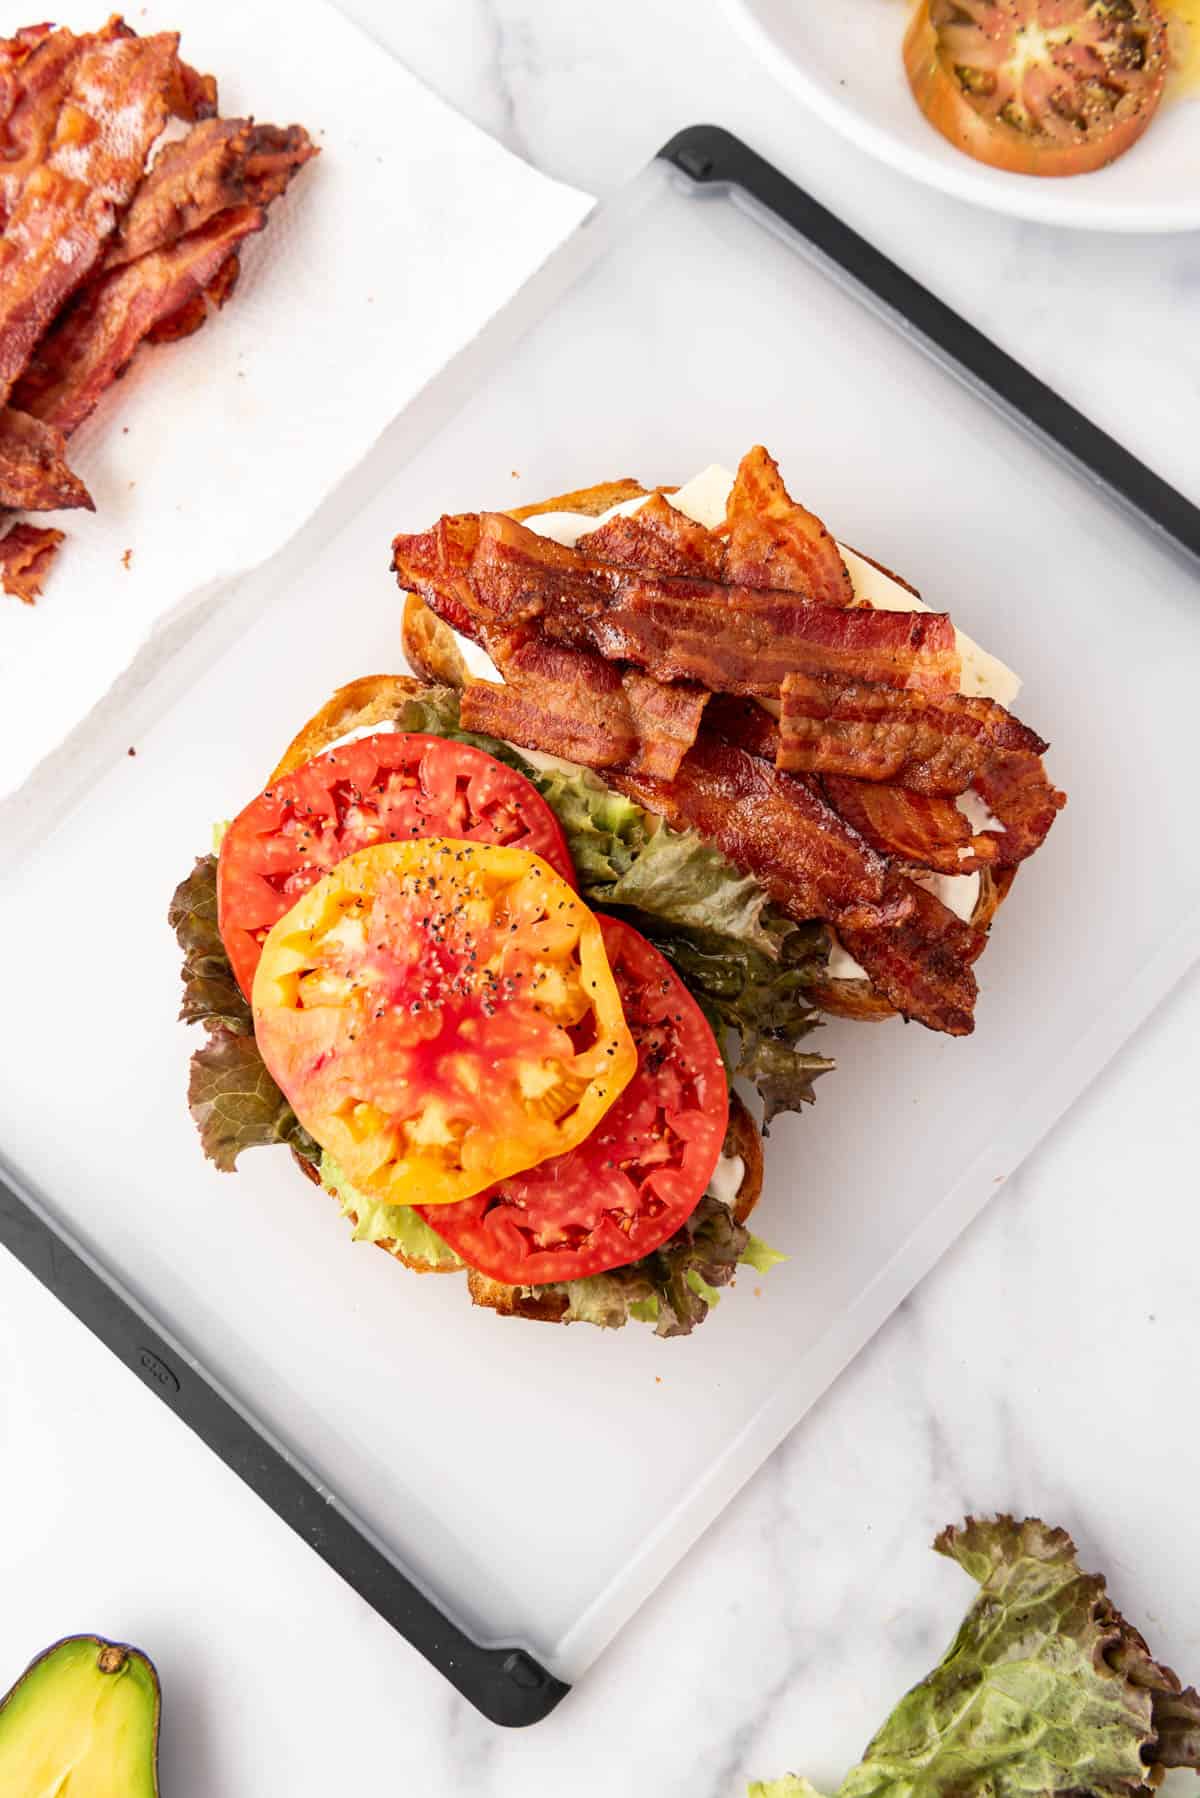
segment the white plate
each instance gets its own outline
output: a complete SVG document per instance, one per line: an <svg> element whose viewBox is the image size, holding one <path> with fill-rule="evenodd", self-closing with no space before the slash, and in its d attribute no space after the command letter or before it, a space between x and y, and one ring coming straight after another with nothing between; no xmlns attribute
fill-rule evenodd
<svg viewBox="0 0 1200 1798"><path fill-rule="evenodd" d="M900 0L724 0L729 14L773 72L836 129L889 165L957 197L1042 223L1120 232L1174 232L1200 227L1200 97L1168 98L1146 134L1127 155L1100 172L1064 179L1027 177L994 170L956 150L926 123L913 101L903 69L900 50L908 10Z"/></svg>

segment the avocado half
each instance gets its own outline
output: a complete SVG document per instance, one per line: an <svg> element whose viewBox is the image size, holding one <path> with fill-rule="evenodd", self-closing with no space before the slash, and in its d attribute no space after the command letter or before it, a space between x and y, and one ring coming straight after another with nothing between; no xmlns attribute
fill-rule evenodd
<svg viewBox="0 0 1200 1798"><path fill-rule="evenodd" d="M153 1664L136 1649L92 1636L76 1636L59 1641L34 1660L0 1704L0 1792L7 1798L43 1798L44 1794L68 1791L72 1798L158 1798L157 1756L161 1690Z"/></svg>

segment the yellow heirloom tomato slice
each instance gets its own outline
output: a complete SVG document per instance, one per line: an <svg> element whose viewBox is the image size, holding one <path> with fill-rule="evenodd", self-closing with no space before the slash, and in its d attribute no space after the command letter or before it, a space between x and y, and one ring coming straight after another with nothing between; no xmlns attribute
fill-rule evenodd
<svg viewBox="0 0 1200 1798"><path fill-rule="evenodd" d="M632 1078L638 1061L598 923L575 891L541 858L525 850L433 837L372 846L349 855L306 892L268 934L253 984L254 1031L264 1060L307 1130L338 1161L351 1183L391 1204L452 1204L575 1146L588 1136Z"/></svg>

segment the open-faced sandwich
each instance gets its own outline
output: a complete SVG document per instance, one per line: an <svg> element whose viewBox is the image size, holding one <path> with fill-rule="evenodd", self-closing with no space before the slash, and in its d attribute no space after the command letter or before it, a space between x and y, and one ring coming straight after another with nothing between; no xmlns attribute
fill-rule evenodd
<svg viewBox="0 0 1200 1798"><path fill-rule="evenodd" d="M765 1271L773 1255L745 1226L762 1184L761 1127L813 1098L813 1079L833 1066L807 1044L822 1011L866 1019L899 1014L954 1036L973 1029L976 960L1019 862L1040 845L1063 802L1040 762L1046 744L1007 710L1019 681L896 578L843 546L787 493L773 460L758 447L733 475L713 467L678 491L618 481L513 513L452 516L393 543L410 675L368 676L340 690L299 733L268 780L176 893L171 916L185 954L183 1016L209 1030L193 1061L189 1100L208 1155L227 1170L246 1146L283 1142L365 1238L419 1271L464 1272L474 1303L546 1321L651 1322L662 1336L689 1333L744 1260ZM729 1081L758 1089L760 1124Z"/></svg>

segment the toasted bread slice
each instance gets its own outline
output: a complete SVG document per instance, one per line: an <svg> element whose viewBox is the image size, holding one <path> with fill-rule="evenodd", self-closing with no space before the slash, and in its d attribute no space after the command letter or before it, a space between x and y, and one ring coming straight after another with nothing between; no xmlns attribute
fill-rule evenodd
<svg viewBox="0 0 1200 1798"><path fill-rule="evenodd" d="M405 700L421 691L424 683L409 676L393 675L364 676L339 688L319 711L310 718L289 745L267 784L272 784L317 755L329 745L352 730L394 719Z"/></svg>
<svg viewBox="0 0 1200 1798"><path fill-rule="evenodd" d="M521 1317L533 1321L563 1323L570 1303L565 1293L553 1290L524 1289L505 1285L473 1269L468 1269L468 1290L472 1305L493 1310L500 1315Z"/></svg>
<svg viewBox="0 0 1200 1798"><path fill-rule="evenodd" d="M469 671L454 631L445 623L415 594L406 593L402 621L402 645L405 658L411 667L428 682L461 690L469 678Z"/></svg>
<svg viewBox="0 0 1200 1798"><path fill-rule="evenodd" d="M562 511L597 517L613 506L635 498L647 496L653 491L674 492L676 488L647 489L634 479L626 477L557 496L526 506L509 510L506 515L520 522L542 514Z"/></svg>

